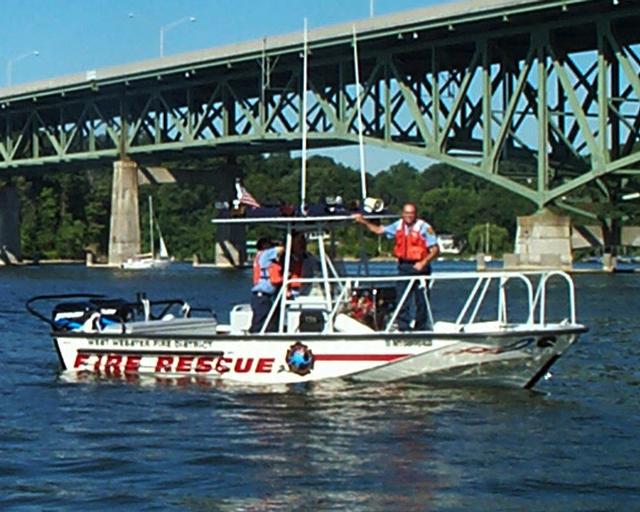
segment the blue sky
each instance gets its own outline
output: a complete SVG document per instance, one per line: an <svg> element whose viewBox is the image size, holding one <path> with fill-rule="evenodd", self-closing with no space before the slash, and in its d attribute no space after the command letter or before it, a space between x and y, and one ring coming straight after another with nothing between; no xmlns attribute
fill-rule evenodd
<svg viewBox="0 0 640 512"><path fill-rule="evenodd" d="M159 56L159 38L160 28L184 17L197 17L195 23L185 23L168 31L165 36L165 55L212 47L301 30L305 16L312 28L369 17L370 0L82 0L2 0L0 61L6 66L7 62L37 49L40 54L12 62L12 83L16 84L99 68L153 58ZM367 160L369 170L377 170L404 159L421 168L428 165L428 160L368 147ZM450 0L374 0L375 15L379 15L448 2ZM357 148L333 150L328 154L356 168L358 160ZM6 82L6 70L1 83Z"/></svg>

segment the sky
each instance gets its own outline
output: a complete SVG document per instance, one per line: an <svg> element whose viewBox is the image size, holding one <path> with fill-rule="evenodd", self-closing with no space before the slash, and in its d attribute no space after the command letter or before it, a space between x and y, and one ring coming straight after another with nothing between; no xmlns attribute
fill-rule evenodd
<svg viewBox="0 0 640 512"><path fill-rule="evenodd" d="M306 16L310 29L369 17L372 1L375 16L444 3L451 0L1 0L3 15L0 19L1 42L0 47L0 62L4 63L4 75L1 81L5 86L7 62L11 61L13 85L74 73L153 58L159 56L160 28L184 18L195 17L197 21L182 23L165 32L165 55L169 55L300 31ZM421 169L430 163L428 159L377 148L366 148L367 169L375 172L403 159ZM358 149L351 147L321 152L358 169Z"/></svg>

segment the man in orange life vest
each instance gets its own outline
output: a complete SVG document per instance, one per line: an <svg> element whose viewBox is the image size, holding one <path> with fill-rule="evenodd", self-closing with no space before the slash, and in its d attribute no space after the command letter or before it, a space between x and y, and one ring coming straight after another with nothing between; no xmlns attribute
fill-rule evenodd
<svg viewBox="0 0 640 512"><path fill-rule="evenodd" d="M415 203L407 203L403 206L402 218L386 227L372 223L359 214L354 215L355 221L366 226L373 233L395 239L394 255L398 260L398 271L401 276L428 275L432 272L430 264L439 254L439 248L436 235L432 227L425 221L417 218L417 209ZM416 309L414 330L427 330L427 310L424 292L419 288L418 283L415 283L397 318L399 331L405 331L410 329L409 321L409 299L413 297ZM403 281L397 283L396 288L398 301L402 296L408 283Z"/></svg>
<svg viewBox="0 0 640 512"><path fill-rule="evenodd" d="M259 332L267 318L272 307L274 299L278 292L283 281L283 273L281 260L284 249L281 245L274 247L270 239L262 238L257 243L257 252L254 258L253 269L253 281L251 305L253 314L250 329L251 333ZM276 315L275 314L266 330L271 331L275 330Z"/></svg>

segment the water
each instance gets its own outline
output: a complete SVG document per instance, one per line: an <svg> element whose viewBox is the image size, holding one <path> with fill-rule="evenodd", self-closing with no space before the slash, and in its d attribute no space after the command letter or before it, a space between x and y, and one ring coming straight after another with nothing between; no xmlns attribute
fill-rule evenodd
<svg viewBox="0 0 640 512"><path fill-rule="evenodd" d="M108 509L213 511L312 510L640 510L640 404L639 275L578 275L579 317L591 330L553 369L553 379L539 383L536 391L385 385L324 384L280 389L253 389L228 386L147 386L117 381L66 382L59 376L57 359L45 326L24 313L23 302L35 294L98 291L129 298L140 289L154 296L184 296L194 304L209 305L223 312L231 303L244 301L249 274L183 267L155 274L134 274L75 266L0 269L0 510L67 510Z"/></svg>

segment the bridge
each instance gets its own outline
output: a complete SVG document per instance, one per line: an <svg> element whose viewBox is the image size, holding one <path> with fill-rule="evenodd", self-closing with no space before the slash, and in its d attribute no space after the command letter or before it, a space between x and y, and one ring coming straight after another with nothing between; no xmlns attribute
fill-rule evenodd
<svg viewBox="0 0 640 512"><path fill-rule="evenodd" d="M357 96L361 97L365 143L436 159L528 198L540 208L555 205L601 220L581 197L584 187L591 187L596 201L616 205L634 184L634 177L640 172L638 142L640 123L640 63L639 42L640 2L633 0L471 0L356 21L361 88L355 81L352 24L310 30L308 109L303 113L302 74L303 33L292 34L48 80L0 90L0 177L36 167L47 170L94 167L115 162L112 224L113 262L128 255L140 241L135 226L130 229L119 220L137 211L137 166L152 166L161 159L285 151L299 148L303 123L307 123L309 147L318 148L358 143ZM609 219L615 242L615 219Z"/></svg>

